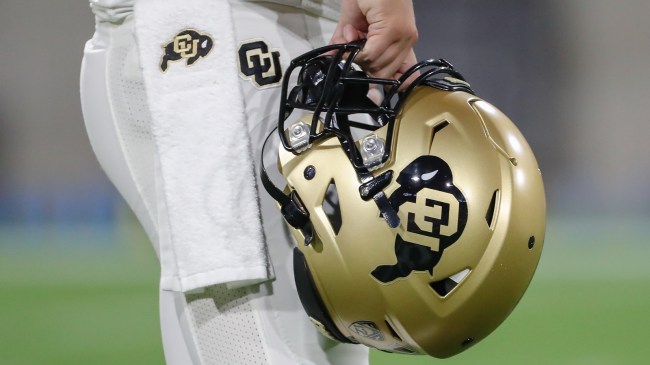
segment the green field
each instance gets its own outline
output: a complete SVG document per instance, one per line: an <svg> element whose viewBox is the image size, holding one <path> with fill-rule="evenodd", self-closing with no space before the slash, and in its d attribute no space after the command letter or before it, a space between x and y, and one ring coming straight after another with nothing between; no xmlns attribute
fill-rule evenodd
<svg viewBox="0 0 650 365"><path fill-rule="evenodd" d="M158 270L152 249L145 244L141 232L128 226L117 230L83 228L63 230L56 227L43 228L37 231L8 227L0 229L0 365L49 364L164 364L158 326L157 299ZM549 224L545 249L537 275L522 302L508 319L492 336L455 358L440 360L418 356L392 355L376 352L371 355L372 364L416 365L429 364L569 364L573 365L626 364L644 364L650 362L650 271L649 220L597 219L554 219ZM130 242L116 245L110 242Z"/></svg>

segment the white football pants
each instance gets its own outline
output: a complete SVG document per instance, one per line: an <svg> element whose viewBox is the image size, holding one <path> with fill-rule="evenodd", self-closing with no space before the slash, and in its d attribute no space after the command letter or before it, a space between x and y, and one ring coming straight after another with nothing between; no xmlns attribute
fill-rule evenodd
<svg viewBox="0 0 650 365"><path fill-rule="evenodd" d="M227 289L225 284L208 287L195 293L160 291L160 311L162 338L166 361L169 365L210 364L237 365L330 365L368 365L368 350L362 346L336 344L320 335L304 313L295 290L292 271L291 240L273 200L263 191L259 191L265 234L276 277L273 282L237 289ZM155 150L151 130L151 118L148 110L133 28L133 19L126 8L116 13L120 20L105 19L98 21L94 37L86 44L81 77L81 98L84 117L89 138L100 164L135 213L158 253L158 234L155 217L157 204L155 196L154 165ZM325 44L336 25L334 21L314 16L296 8L265 3L248 3L231 0L237 43L260 38L281 52L283 67L293 58L309 50ZM259 165L262 142L276 123L280 88L257 88L251 81L240 78L254 156ZM268 147L267 166L274 167L277 148Z"/></svg>

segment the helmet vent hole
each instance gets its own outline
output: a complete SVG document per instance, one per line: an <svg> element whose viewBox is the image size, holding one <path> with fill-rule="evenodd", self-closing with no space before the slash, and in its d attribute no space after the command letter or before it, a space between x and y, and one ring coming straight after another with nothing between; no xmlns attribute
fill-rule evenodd
<svg viewBox="0 0 650 365"><path fill-rule="evenodd" d="M429 148L430 150L433 145L434 139L436 134L449 125L449 123L448 121L444 121L438 124L433 127L433 133L432 131Z"/></svg>
<svg viewBox="0 0 650 365"><path fill-rule="evenodd" d="M489 228L493 230L493 222L497 205L497 203L499 195L499 189L498 189L493 192L493 193L486 215L486 222Z"/></svg>
<svg viewBox="0 0 650 365"><path fill-rule="evenodd" d="M391 324L386 320L385 319L385 323L392 337L400 341L404 341L402 339L397 333Z"/></svg>
<svg viewBox="0 0 650 365"><path fill-rule="evenodd" d="M469 269L465 269L449 277L442 280L431 282L430 286L439 296L444 297L448 295L452 290L456 288L459 283L466 278L470 271Z"/></svg>
<svg viewBox="0 0 650 365"><path fill-rule="evenodd" d="M449 125L449 122L445 120L441 123L437 124L434 128L434 133L436 133L438 132Z"/></svg>
<svg viewBox="0 0 650 365"><path fill-rule="evenodd" d="M338 234L342 225L342 219L338 193L335 182L332 180L329 185L324 197L322 204L323 211L327 217L332 228L335 234Z"/></svg>

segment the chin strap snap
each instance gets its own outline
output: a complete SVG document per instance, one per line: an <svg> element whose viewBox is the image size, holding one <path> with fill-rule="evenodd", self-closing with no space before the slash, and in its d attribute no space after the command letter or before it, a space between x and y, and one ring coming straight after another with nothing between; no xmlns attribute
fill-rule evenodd
<svg viewBox="0 0 650 365"><path fill-rule="evenodd" d="M361 198L365 201L374 200L382 216L386 221L390 228L395 228L399 226L400 222L400 218L383 191L390 183L392 181L393 173L392 169L385 172L375 177L368 173L369 179L359 187L359 191Z"/></svg>

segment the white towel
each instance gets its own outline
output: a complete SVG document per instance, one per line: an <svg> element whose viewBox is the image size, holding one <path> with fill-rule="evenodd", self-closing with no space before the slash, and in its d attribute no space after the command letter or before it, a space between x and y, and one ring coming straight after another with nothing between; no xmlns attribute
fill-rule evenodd
<svg viewBox="0 0 650 365"><path fill-rule="evenodd" d="M134 15L136 35L148 101L152 117L153 131L157 152L156 171L161 272L161 287L166 290L187 291L218 283L245 284L269 279L272 275L263 236L250 142L247 131L236 63L236 51L229 3L225 1L203 0L140 0L136 2ZM197 58L190 66L185 59L169 59L164 73L161 69L165 48L181 32L189 29L211 38L212 47L208 54ZM194 40L185 38L178 48L189 47ZM205 38L201 38L197 44L206 47Z"/></svg>

